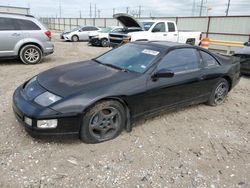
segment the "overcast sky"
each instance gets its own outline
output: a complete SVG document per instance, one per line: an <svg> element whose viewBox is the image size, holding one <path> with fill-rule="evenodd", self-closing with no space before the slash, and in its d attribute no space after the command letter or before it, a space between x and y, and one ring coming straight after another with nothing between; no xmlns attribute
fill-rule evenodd
<svg viewBox="0 0 250 188"><path fill-rule="evenodd" d="M201 0L135 0L96 0L92 1L80 0L0 0L0 5L5 5L27 7L31 7L31 14L38 16L59 17L60 13L60 3L61 5L61 13L62 17L79 17L81 11L82 17L90 17L90 2L92 5L92 16L96 15L95 14L94 9L96 3L97 10L100 10L100 17L111 17L113 12L114 7L116 13L121 12L126 12L126 7L129 7L129 13L138 13L139 7L141 4L142 16L191 16L193 15L198 16L200 11ZM227 7L228 0L204 0L203 16L211 15L224 15ZM231 4L229 12L229 15L250 15L250 0L231 0ZM98 11L96 14L98 15Z"/></svg>

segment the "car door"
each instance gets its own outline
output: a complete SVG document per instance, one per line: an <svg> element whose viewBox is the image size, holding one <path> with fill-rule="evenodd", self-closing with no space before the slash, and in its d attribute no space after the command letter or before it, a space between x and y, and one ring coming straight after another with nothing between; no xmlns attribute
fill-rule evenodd
<svg viewBox="0 0 250 188"><path fill-rule="evenodd" d="M151 39L149 40L166 40L166 41L168 40L167 35L166 25L165 22L160 22L156 24L152 29Z"/></svg>
<svg viewBox="0 0 250 188"><path fill-rule="evenodd" d="M167 36L167 40L174 42L177 42L178 40L178 30L177 32L176 26L174 22L167 22L168 30Z"/></svg>
<svg viewBox="0 0 250 188"><path fill-rule="evenodd" d="M3 57L10 56L14 56L15 54L15 50L14 50L17 43L22 39L23 39L23 32L17 28L17 27L14 22L14 19L4 17L0 17L0 56Z"/></svg>
<svg viewBox="0 0 250 188"><path fill-rule="evenodd" d="M78 32L79 40L88 40L89 38L89 33L88 35L89 29L89 27L85 27L81 28Z"/></svg>
<svg viewBox="0 0 250 188"><path fill-rule="evenodd" d="M148 91L146 96L148 103L148 112L152 112L156 110L160 110L166 107L175 107L179 105L183 105L188 104L199 99L202 95L201 88L203 87L200 80L201 76L201 68L200 59L197 50L192 48L182 48L180 49L176 49L171 51L160 61L155 70L149 78L147 84ZM151 77L157 72L164 69L168 70L174 73L174 76L170 78L164 78L152 79Z"/></svg>

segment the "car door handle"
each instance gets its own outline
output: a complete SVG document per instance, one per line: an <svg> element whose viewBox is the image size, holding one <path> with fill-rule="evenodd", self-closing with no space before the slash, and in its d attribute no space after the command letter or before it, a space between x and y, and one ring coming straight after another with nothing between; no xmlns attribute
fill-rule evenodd
<svg viewBox="0 0 250 188"><path fill-rule="evenodd" d="M167 34L163 34L163 36L167 36Z"/></svg>
<svg viewBox="0 0 250 188"><path fill-rule="evenodd" d="M13 33L12 36L16 36L16 37L21 35L19 34L21 33Z"/></svg>

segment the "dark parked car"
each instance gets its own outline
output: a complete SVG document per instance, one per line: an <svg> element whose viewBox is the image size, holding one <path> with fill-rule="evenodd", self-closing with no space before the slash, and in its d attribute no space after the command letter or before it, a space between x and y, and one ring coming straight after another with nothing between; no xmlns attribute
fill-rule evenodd
<svg viewBox="0 0 250 188"><path fill-rule="evenodd" d="M55 134L79 134L81 139L88 143L96 143L109 140L115 138L124 129L131 132L131 125L140 117L147 117L154 114L171 110L193 104L204 103L214 106L222 104L229 91L238 83L240 76L240 65L237 57L225 57L212 53L207 50L194 46L175 43L153 41L151 42L138 42L130 43L108 52L94 59L85 62L81 62L60 66L46 71L39 74L16 89L13 98L13 108L17 118L24 126L29 133L44 135Z"/></svg>
<svg viewBox="0 0 250 188"><path fill-rule="evenodd" d="M246 42L244 45L244 48L241 49L235 52L234 56L240 57L241 61L240 59L241 65L241 74L246 75L250 75L250 42Z"/></svg>

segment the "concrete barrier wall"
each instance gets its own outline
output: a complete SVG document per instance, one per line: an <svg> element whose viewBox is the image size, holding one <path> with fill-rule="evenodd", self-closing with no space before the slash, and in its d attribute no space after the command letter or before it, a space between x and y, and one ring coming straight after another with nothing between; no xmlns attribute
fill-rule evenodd
<svg viewBox="0 0 250 188"><path fill-rule="evenodd" d="M213 39L221 40L234 41L245 42L250 40L250 16L227 16L229 17L221 16L214 16L216 17L210 16L212 17L167 17L141 18L137 20L144 20L155 19L176 21L179 30L196 31L200 31L203 33L203 37L207 37ZM99 27L114 26L120 25L116 19L110 18L49 18L41 18L41 20L44 24L48 26L49 29L56 30L69 30L81 25L81 26L86 25L94 25ZM214 48L223 50L227 47L216 46L212 46ZM234 50L236 48L231 48Z"/></svg>

